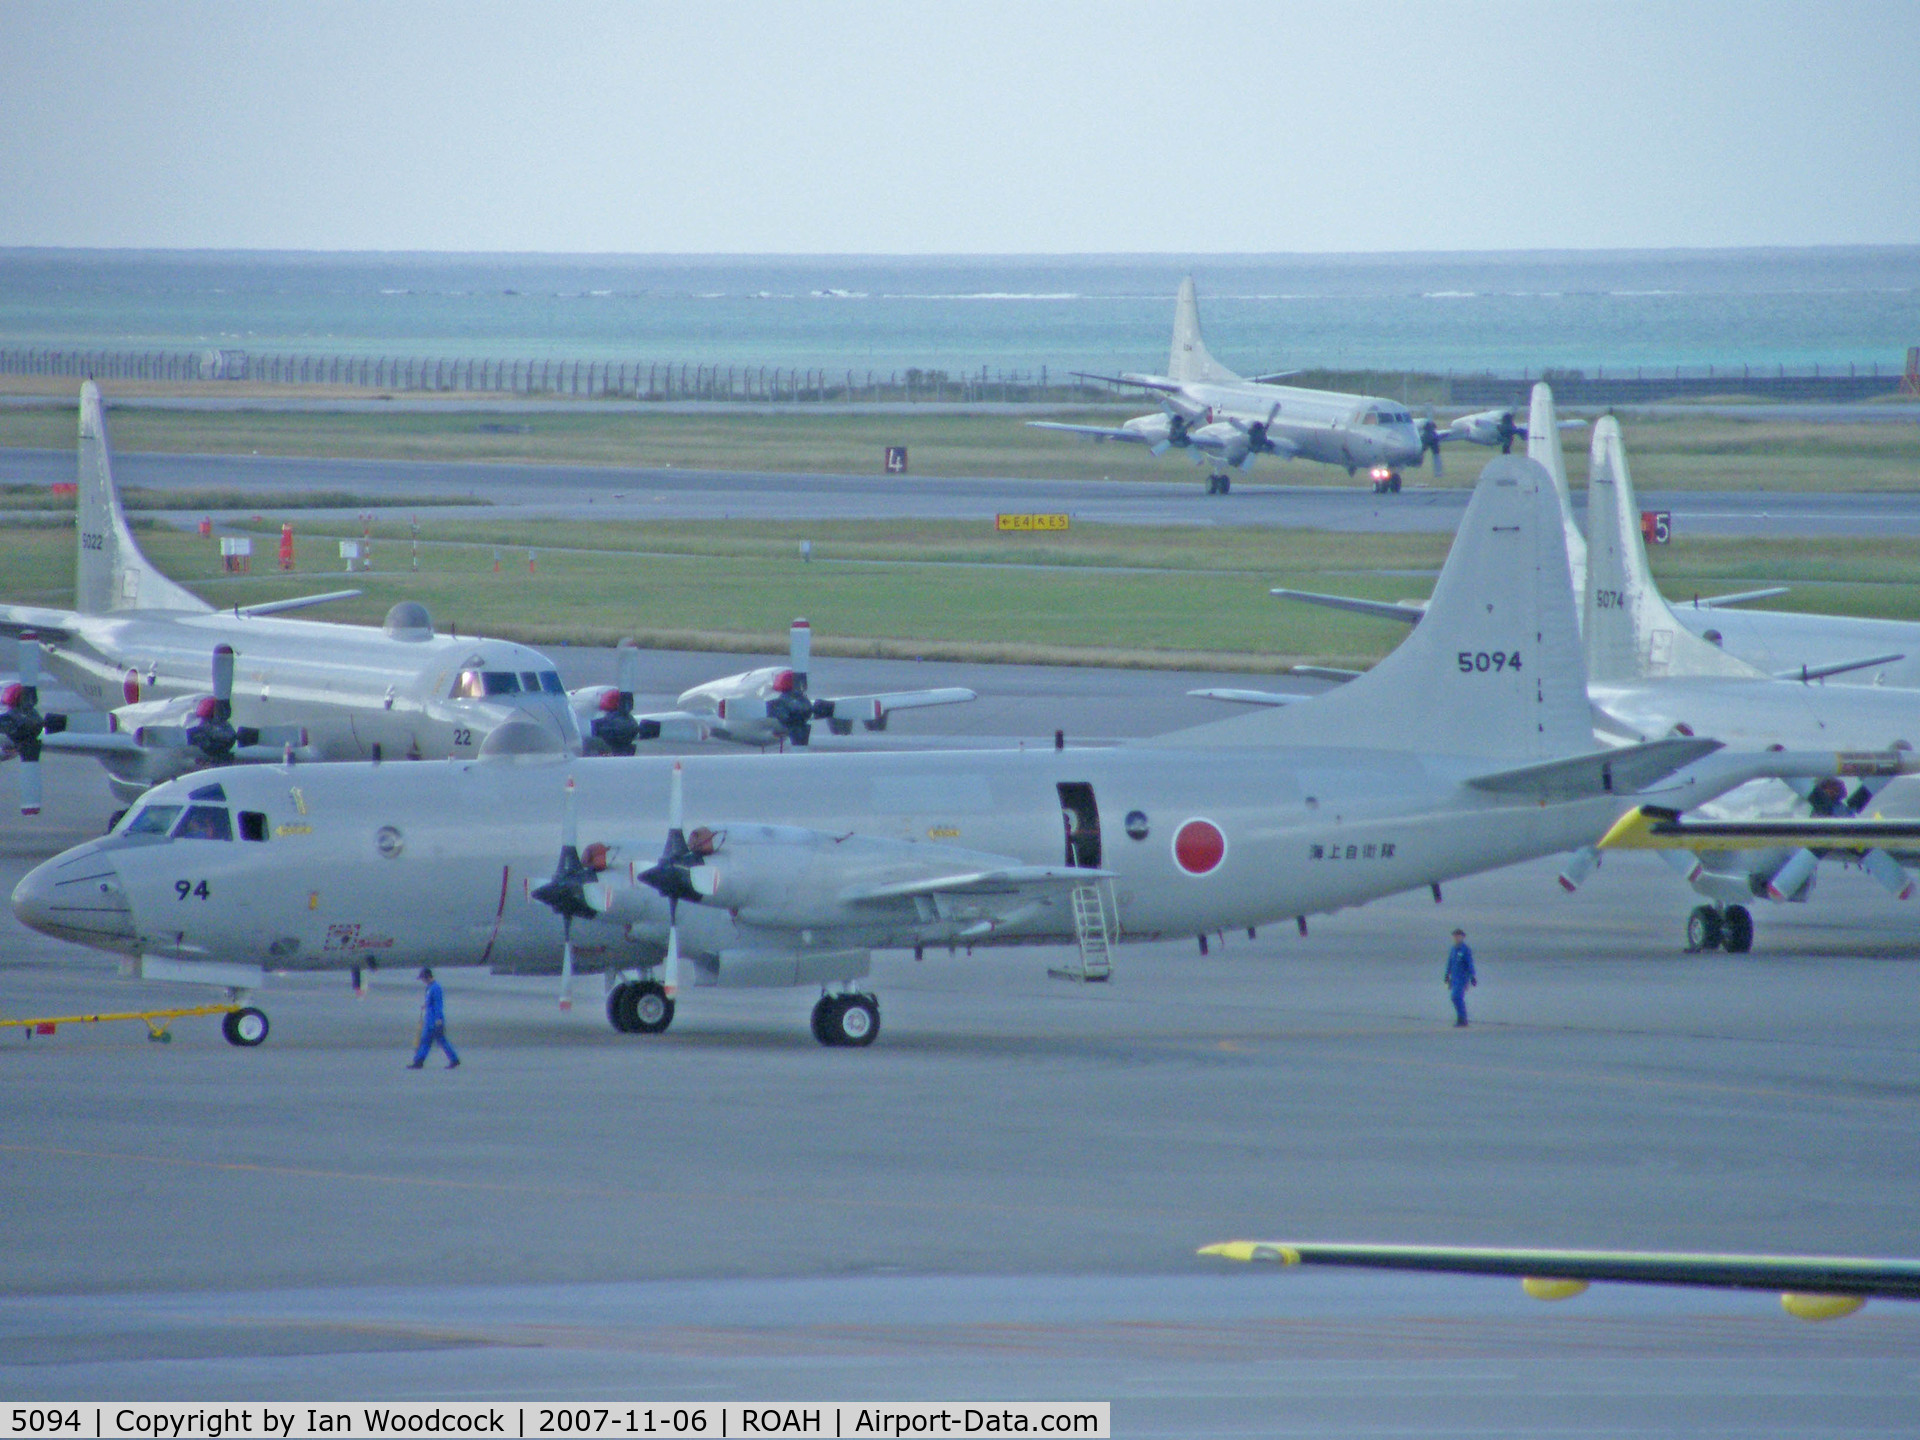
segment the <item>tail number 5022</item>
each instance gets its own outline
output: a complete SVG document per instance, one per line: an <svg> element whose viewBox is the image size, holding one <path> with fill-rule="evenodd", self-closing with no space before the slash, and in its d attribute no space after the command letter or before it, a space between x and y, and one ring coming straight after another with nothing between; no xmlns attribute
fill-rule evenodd
<svg viewBox="0 0 1920 1440"><path fill-rule="evenodd" d="M1522 669L1522 658L1520 652L1493 651L1489 652L1472 652L1462 651L1457 654L1458 669L1464 673L1487 673Z"/></svg>

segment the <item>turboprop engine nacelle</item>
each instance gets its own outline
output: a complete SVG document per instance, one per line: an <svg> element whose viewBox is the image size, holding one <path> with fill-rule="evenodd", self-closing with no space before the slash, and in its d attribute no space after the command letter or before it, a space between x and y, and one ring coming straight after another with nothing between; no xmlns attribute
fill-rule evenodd
<svg viewBox="0 0 1920 1440"><path fill-rule="evenodd" d="M1516 425L1513 409L1499 408L1462 416L1453 421L1447 428L1455 437L1488 447L1509 447L1514 437L1524 435L1524 429Z"/></svg>
<svg viewBox="0 0 1920 1440"><path fill-rule="evenodd" d="M1252 443L1246 431L1226 421L1219 421L1190 432L1190 443L1228 465L1242 465L1252 452Z"/></svg>

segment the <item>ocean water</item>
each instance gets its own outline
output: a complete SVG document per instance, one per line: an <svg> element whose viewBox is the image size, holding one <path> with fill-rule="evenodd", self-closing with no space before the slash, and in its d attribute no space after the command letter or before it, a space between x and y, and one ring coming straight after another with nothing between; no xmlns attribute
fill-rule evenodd
<svg viewBox="0 0 1920 1440"><path fill-rule="evenodd" d="M852 257L581 256L0 250L0 346L137 349L228 347L301 354L400 355L455 359L550 357L867 370L1161 369L1167 355L1174 290L1183 274L1196 277L1207 344L1222 361L1246 373L1292 367L1517 373L1545 368L1901 366L1908 345L1920 344L1920 246L1777 250L1305 256Z"/></svg>

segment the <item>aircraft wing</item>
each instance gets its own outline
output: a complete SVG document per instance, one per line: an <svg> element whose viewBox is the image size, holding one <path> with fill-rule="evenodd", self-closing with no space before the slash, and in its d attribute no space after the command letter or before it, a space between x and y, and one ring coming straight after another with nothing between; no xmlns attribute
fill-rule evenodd
<svg viewBox="0 0 1920 1440"><path fill-rule="evenodd" d="M827 720L836 733L847 733L854 721L859 719L869 731L885 729L888 715L893 711L970 702L977 698L976 692L963 687L946 687L925 690L864 695L820 698L814 702L814 717Z"/></svg>
<svg viewBox="0 0 1920 1440"><path fill-rule="evenodd" d="M1152 443L1145 435L1122 428L1043 421L1028 421L1028 427L1075 434L1097 440L1108 440L1144 444Z"/></svg>
<svg viewBox="0 0 1920 1440"><path fill-rule="evenodd" d="M683 711L633 715L639 727L638 740L663 740L673 742L693 742L708 739L713 717Z"/></svg>
<svg viewBox="0 0 1920 1440"><path fill-rule="evenodd" d="M1674 849L1701 852L1749 850L1791 845L1815 850L1864 852L1882 848L1920 849L1920 819L1902 820L1815 817L1726 821L1684 819L1673 810L1656 806L1639 806L1622 817L1599 842L1601 849Z"/></svg>
<svg viewBox="0 0 1920 1440"><path fill-rule="evenodd" d="M846 903L863 903L940 894L1013 896L1026 892L1044 896L1103 879L1114 878L1114 872L1062 866L1032 866L1010 865L1004 868L980 870L901 881L854 885L841 890L839 898Z"/></svg>
<svg viewBox="0 0 1920 1440"><path fill-rule="evenodd" d="M348 589L233 607L236 614L251 617L272 615L355 597L365 593L359 589Z"/></svg>
<svg viewBox="0 0 1920 1440"><path fill-rule="evenodd" d="M1269 591L1272 596L1376 617L1401 621L1408 624L1417 624L1425 612L1425 602L1384 602L1276 587Z"/></svg>
<svg viewBox="0 0 1920 1440"><path fill-rule="evenodd" d="M44 750L102 758L139 753L141 746L133 733L119 731L77 731L71 728L57 733L47 733L40 738Z"/></svg>
<svg viewBox="0 0 1920 1440"><path fill-rule="evenodd" d="M1835 1257L1630 1251L1545 1250L1238 1240L1208 1245L1198 1253L1244 1262L1520 1277L1536 1298L1566 1298L1596 1281L1782 1292L1782 1306L1800 1318L1821 1319L1852 1313L1869 1297L1920 1300L1920 1261Z"/></svg>

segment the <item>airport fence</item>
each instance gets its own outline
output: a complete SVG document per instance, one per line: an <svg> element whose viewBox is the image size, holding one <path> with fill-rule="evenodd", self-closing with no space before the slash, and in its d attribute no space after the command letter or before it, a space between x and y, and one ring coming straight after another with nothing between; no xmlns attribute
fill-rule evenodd
<svg viewBox="0 0 1920 1440"><path fill-rule="evenodd" d="M1056 367L887 370L562 358L447 358L245 351L25 348L0 348L0 374L165 382L230 382L350 390L643 400L793 403L1143 403L1139 391L1077 376ZM1534 380L1548 380L1563 405L1609 405L1724 396L1773 400L1852 401L1895 394L1902 387L1902 366L1869 362L1843 365L1621 367L1510 372L1427 372L1335 369L1305 370L1287 378L1290 384L1399 398L1409 404L1471 408L1521 402Z"/></svg>

